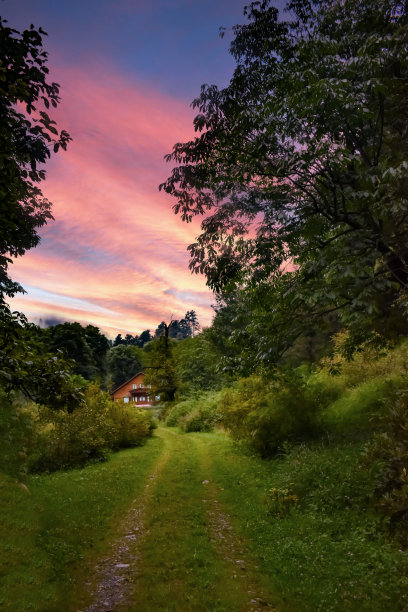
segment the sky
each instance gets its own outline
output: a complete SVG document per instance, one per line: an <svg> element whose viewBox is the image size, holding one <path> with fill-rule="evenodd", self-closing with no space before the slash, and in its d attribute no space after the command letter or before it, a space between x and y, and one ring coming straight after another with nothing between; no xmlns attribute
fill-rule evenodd
<svg viewBox="0 0 408 612"><path fill-rule="evenodd" d="M228 51L233 25L244 22L244 0L0 0L0 15L18 30L40 25L48 34L44 45L49 54L50 79L60 84L62 103L52 115L60 129L66 129L73 139L66 152L60 152L47 163L47 179L42 184L43 195L53 203L54 220L40 230L41 244L14 261L10 269L11 278L21 283L27 293L13 298L11 307L24 312L30 320L44 324L67 321L96 325L111 338L120 333L138 334L145 329L154 330L160 321L183 317L187 310L196 310L201 326L208 326L212 320L214 298L203 277L189 272L187 247L200 232L200 220L187 224L173 214L173 199L157 189L172 171L163 159L175 143L193 137L191 101L198 95L202 83L228 84L234 68L234 62ZM227 34L222 40L218 34L221 26L227 28Z"/></svg>

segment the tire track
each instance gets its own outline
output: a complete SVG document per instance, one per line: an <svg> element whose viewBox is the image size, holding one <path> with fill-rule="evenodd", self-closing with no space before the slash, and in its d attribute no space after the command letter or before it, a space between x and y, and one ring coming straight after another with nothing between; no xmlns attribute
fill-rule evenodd
<svg viewBox="0 0 408 612"><path fill-rule="evenodd" d="M231 586L235 583L236 587L245 591L247 602L244 608L245 612L260 612L268 610L277 610L272 601L271 595L266 592L259 579L259 568L255 563L244 539L236 534L232 526L232 519L222 506L219 500L219 489L214 481L207 479L202 482L205 491L203 499L207 509L209 533L211 541L217 552L228 565L228 572ZM202 453L202 468L204 473L210 474L210 458L208 453Z"/></svg>
<svg viewBox="0 0 408 612"><path fill-rule="evenodd" d="M169 449L165 447L154 468L148 477L141 495L134 499L129 509L119 524L117 536L110 545L110 550L107 556L97 562L93 570L93 580L85 583L86 590L92 603L80 609L76 608L77 612L104 612L117 611L128 608L131 602L134 584L138 574L141 570L141 556L139 550L141 545L148 536L149 531L145 528L147 511L152 501L154 486L170 455Z"/></svg>

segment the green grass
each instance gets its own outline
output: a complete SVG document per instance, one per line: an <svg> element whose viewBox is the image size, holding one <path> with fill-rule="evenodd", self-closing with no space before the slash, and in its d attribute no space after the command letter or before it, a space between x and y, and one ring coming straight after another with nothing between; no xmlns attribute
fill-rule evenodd
<svg viewBox="0 0 408 612"><path fill-rule="evenodd" d="M345 611L396 612L408 608L408 555L392 540L370 500L376 476L361 464L362 434L348 441L343 434L333 439L296 446L287 446L278 458L264 462L220 433L179 434L176 430L160 427L157 435L143 447L117 453L107 463L91 465L83 469L31 477L28 481L28 492L6 478L2 479L1 513L3 518L1 530L2 553L0 607L4 612L34 610L44 612L57 612L63 609L77 610L74 593L80 594L97 558L106 554L119 520L133 499L142 491L148 475L160 459L161 465L146 512L148 536L140 543L140 569L137 573L134 601L129 609L141 610L235 612L246 609L248 597L244 584L232 578L234 558L225 560L217 543L212 541L203 480L216 483L222 510L230 515L237 539L246 542L248 568L257 568L260 587L273 594L279 611ZM300 501L282 517L274 517L268 510L268 489L273 488L292 492Z"/></svg>
<svg viewBox="0 0 408 612"><path fill-rule="evenodd" d="M160 428L159 435L164 437L171 450L171 455L156 484L151 512L147 525L149 536L141 548L142 570L138 575L131 609L170 612L206 610L213 612L220 612L244 610L249 595L231 580L230 563L224 560L217 552L209 537L208 518L203 500L204 488L202 482L206 475L202 470L202 454L207 451L207 442L166 429Z"/></svg>
<svg viewBox="0 0 408 612"><path fill-rule="evenodd" d="M154 438L143 447L116 453L108 462L91 465L83 469L28 477L28 492L6 477L1 476L1 507L2 525L0 529L1 551L1 570L0 609L4 612L34 610L49 612L65 609L67 600L81 567L102 551L115 528L115 522L144 484L146 476L162 451L163 443L159 438Z"/></svg>
<svg viewBox="0 0 408 612"><path fill-rule="evenodd" d="M392 542L368 500L374 485L373 476L360 466L361 442L349 442L325 444L311 444L288 449L285 455L270 461L263 461L218 434L206 434L212 441L208 451L212 457L214 478L222 488L221 499L234 519L237 528L249 542L254 555L258 558L261 570L269 576L270 587L280 594L280 602L284 609L310 611L346 610L395 611L408 608L408 554ZM272 487L290 490L299 497L299 504L282 518L275 518L267 513L267 490Z"/></svg>

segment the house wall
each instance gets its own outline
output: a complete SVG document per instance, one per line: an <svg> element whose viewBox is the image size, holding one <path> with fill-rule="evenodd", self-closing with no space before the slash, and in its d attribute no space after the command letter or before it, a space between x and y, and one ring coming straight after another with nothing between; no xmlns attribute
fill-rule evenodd
<svg viewBox="0 0 408 612"><path fill-rule="evenodd" d="M153 401L152 390L144 387L144 374L140 373L128 381L112 394L114 401L127 401L132 404L143 405L150 405ZM135 398L135 393L137 390L137 395ZM142 401L141 397L145 398Z"/></svg>

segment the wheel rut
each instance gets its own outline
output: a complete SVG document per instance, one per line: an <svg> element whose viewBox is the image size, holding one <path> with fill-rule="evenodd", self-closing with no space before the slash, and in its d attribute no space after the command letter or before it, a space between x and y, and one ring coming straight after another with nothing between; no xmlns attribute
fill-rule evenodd
<svg viewBox="0 0 408 612"><path fill-rule="evenodd" d="M236 588L243 590L246 595L246 602L243 608L243 612L259 612L267 610L277 610L271 600L271 595L265 590L258 577L259 569L252 557L245 540L237 535L232 525L232 519L219 500L219 488L215 482L206 478L202 483L205 489L203 500L207 508L209 532L212 544L227 565L226 569L231 587L235 584ZM207 453L202 460L204 472L208 474L210 470L210 459Z"/></svg>
<svg viewBox="0 0 408 612"><path fill-rule="evenodd" d="M92 575L84 585L89 597L73 609L77 612L148 612L152 611L175 612L257 612L276 609L259 576L259 568L251 556L248 545L235 531L232 518L219 500L220 488L212 478L209 447L204 436L179 434L166 428L159 428L158 435L165 441L164 449L153 470L148 476L141 494L134 500L118 525L115 539L110 543L107 553L94 565Z"/></svg>
<svg viewBox="0 0 408 612"><path fill-rule="evenodd" d="M135 581L141 567L140 545L148 536L148 529L146 529L146 514L151 504L154 487L159 475L169 458L169 449L165 448L153 470L148 476L141 495L134 499L129 509L120 522L115 539L110 544L108 553L96 563L93 569L92 579L85 583L85 589L88 593L88 598L92 603L80 608L76 608L77 612L107 612L128 609L128 605L131 600Z"/></svg>

